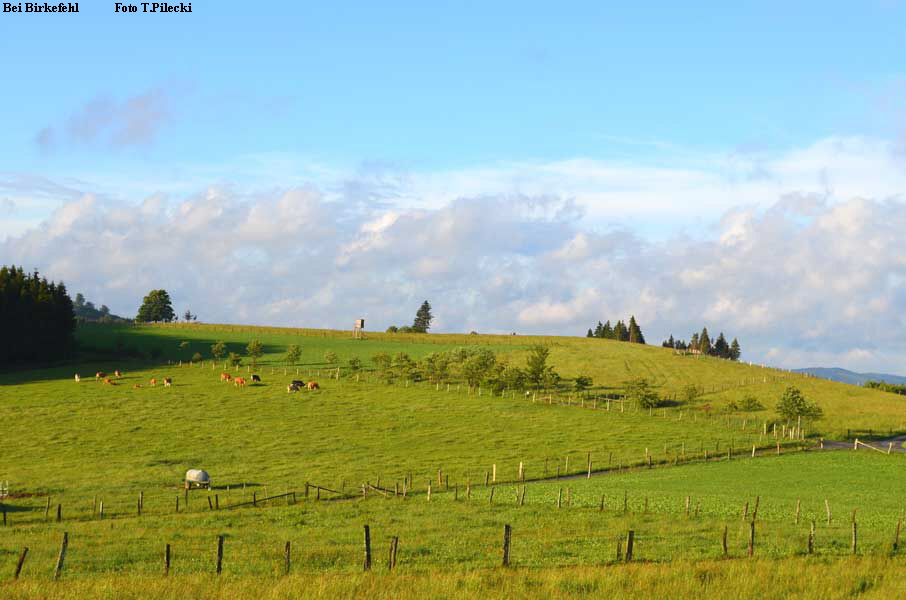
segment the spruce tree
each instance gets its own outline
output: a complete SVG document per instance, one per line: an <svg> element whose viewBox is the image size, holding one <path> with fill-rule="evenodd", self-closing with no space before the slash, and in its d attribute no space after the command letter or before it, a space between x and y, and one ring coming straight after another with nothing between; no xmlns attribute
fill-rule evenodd
<svg viewBox="0 0 906 600"><path fill-rule="evenodd" d="M602 327L602 332L601 337L607 339L614 339L614 331L608 319Z"/></svg>
<svg viewBox="0 0 906 600"><path fill-rule="evenodd" d="M641 330L636 321L633 314L630 318L628 329L628 342L634 343L645 344L645 340Z"/></svg>
<svg viewBox="0 0 906 600"><path fill-rule="evenodd" d="M729 358L730 352L730 348L724 336L723 332L720 332L718 337L714 344L713 353L717 356L721 358Z"/></svg>
<svg viewBox="0 0 906 600"><path fill-rule="evenodd" d="M601 338L603 338L603 326L602 324L599 320L594 331L594 337Z"/></svg>
<svg viewBox="0 0 906 600"><path fill-rule="evenodd" d="M592 329L589 328L587 332L586 337L589 338L595 337L593 334Z"/></svg>
<svg viewBox="0 0 906 600"><path fill-rule="evenodd" d="M613 338L619 341L629 341L629 332L622 320L618 320L614 328L614 333Z"/></svg>
<svg viewBox="0 0 906 600"><path fill-rule="evenodd" d="M729 353L729 358L735 361L739 360L741 353L740 345L739 345L738 341L735 337L731 343Z"/></svg>
<svg viewBox="0 0 906 600"><path fill-rule="evenodd" d="M699 336L699 349L702 354L712 354L712 346L708 332L705 326Z"/></svg>
<svg viewBox="0 0 906 600"><path fill-rule="evenodd" d="M431 312L431 307L428 301L426 299L418 310L412 325L412 331L418 333L426 333L430 327L430 324L433 319Z"/></svg>
<svg viewBox="0 0 906 600"><path fill-rule="evenodd" d="M699 337L698 333L693 333L691 337L688 345L688 349L693 350L699 350Z"/></svg>

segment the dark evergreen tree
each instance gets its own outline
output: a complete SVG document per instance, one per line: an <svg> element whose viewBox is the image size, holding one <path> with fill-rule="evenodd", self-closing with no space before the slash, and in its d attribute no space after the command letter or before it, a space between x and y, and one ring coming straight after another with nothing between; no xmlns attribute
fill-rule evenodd
<svg viewBox="0 0 906 600"><path fill-rule="evenodd" d="M666 348L675 348L676 343L672 335L673 334L671 334L668 339L663 342L662 346Z"/></svg>
<svg viewBox="0 0 906 600"><path fill-rule="evenodd" d="M725 338L723 332L720 332L718 337L714 344L713 349L713 354L718 357L727 359L730 355L730 347Z"/></svg>
<svg viewBox="0 0 906 600"><path fill-rule="evenodd" d="M599 320L594 331L594 337L601 338L603 338L603 326L602 324Z"/></svg>
<svg viewBox="0 0 906 600"><path fill-rule="evenodd" d="M602 328L602 333L601 337L607 339L614 339L614 331L609 320L607 320Z"/></svg>
<svg viewBox="0 0 906 600"><path fill-rule="evenodd" d="M729 358L735 361L739 360L741 353L740 345L739 345L738 341L735 337L731 343L729 353Z"/></svg>
<svg viewBox="0 0 906 600"><path fill-rule="evenodd" d="M710 338L706 327L704 327L701 333L698 338L699 342L698 348L702 354L711 354L712 350L712 346Z"/></svg>
<svg viewBox="0 0 906 600"><path fill-rule="evenodd" d="M645 344L645 340L641 330L636 321L633 314L630 318L627 334L628 332L628 342L634 343Z"/></svg>
<svg viewBox="0 0 906 600"><path fill-rule="evenodd" d="M412 331L418 333L426 333L430 327L430 324L433 319L433 315L431 313L431 307L428 301L426 299L418 310L412 325Z"/></svg>
<svg viewBox="0 0 906 600"><path fill-rule="evenodd" d="M699 350L699 337L698 333L693 333L691 337L688 345L688 349L693 350Z"/></svg>
<svg viewBox="0 0 906 600"><path fill-rule="evenodd" d="M595 337L592 331L593 330L589 328L587 332L586 337L590 338Z"/></svg>
<svg viewBox="0 0 906 600"><path fill-rule="evenodd" d="M21 267L4 267L0 268L0 329L3 341L0 345L0 364L16 361L41 361L52 360L66 356L72 349L74 332L76 324L72 302L63 283L54 283L40 277L37 271L27 275Z"/></svg>
<svg viewBox="0 0 906 600"><path fill-rule="evenodd" d="M629 341L629 333L628 329L622 320L618 320L614 327L614 331L613 338L619 341Z"/></svg>
<svg viewBox="0 0 906 600"><path fill-rule="evenodd" d="M135 319L138 322L170 322L174 320L175 316L170 298L166 290L161 289L159 290L153 290L146 295Z"/></svg>

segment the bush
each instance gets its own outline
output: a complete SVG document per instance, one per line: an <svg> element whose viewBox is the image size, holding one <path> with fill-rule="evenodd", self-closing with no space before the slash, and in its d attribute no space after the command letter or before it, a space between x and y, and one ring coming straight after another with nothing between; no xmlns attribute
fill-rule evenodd
<svg viewBox="0 0 906 600"><path fill-rule="evenodd" d="M628 381L625 385L625 395L629 400L637 402L640 408L655 408L661 405L661 400L657 393L650 389L649 382L643 378Z"/></svg>
<svg viewBox="0 0 906 600"><path fill-rule="evenodd" d="M392 325L387 328L386 333L398 333L400 329L396 326Z"/></svg>
<svg viewBox="0 0 906 600"><path fill-rule="evenodd" d="M194 353L191 359L192 362L195 363L202 361L203 357L200 353L196 352L197 353Z"/></svg>
<svg viewBox="0 0 906 600"><path fill-rule="evenodd" d="M739 409L743 411L752 412L761 410L765 409L763 405L755 396L751 395L747 395L739 402Z"/></svg>
<svg viewBox="0 0 906 600"><path fill-rule="evenodd" d="M799 417L805 417L815 419L820 419L823 415L823 410L816 404L808 401L799 389L794 386L789 386L784 392L776 406L776 410L779 416L785 420L790 421L797 419Z"/></svg>
<svg viewBox="0 0 906 600"><path fill-rule="evenodd" d="M702 390L694 384L688 384L682 388L682 397L685 402L692 402L698 398L702 394Z"/></svg>

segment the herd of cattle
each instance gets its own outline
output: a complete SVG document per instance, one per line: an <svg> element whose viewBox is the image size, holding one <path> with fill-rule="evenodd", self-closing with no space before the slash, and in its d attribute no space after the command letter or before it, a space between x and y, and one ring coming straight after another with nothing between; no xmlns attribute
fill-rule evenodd
<svg viewBox="0 0 906 600"><path fill-rule="evenodd" d="M102 371L97 371L95 377L95 381L101 381L106 385L114 386L118 384L108 376L108 374ZM172 377L164 377L161 381L165 387L170 387L172 384ZM120 379L123 375L122 371L116 370L112 376L116 379ZM149 381L149 385L154 388L157 384L158 380L152 377ZM81 375L77 373L73 376L76 383L80 383L81 379ZM143 385L135 383L132 388L141 388Z"/></svg>
<svg viewBox="0 0 906 600"><path fill-rule="evenodd" d="M296 392L304 389L311 390L319 390L319 384L314 381L307 382L299 380L293 380L287 387L287 392ZM98 371L95 376L95 381L102 381L106 385L117 385L114 379L120 379L123 375L122 371L116 370L113 375L113 380L104 372ZM239 376L233 376L228 373L221 373L220 378L221 382L229 383L231 382L237 387L244 387L248 381L244 378ZM166 388L172 385L172 377L165 377L161 381ZM261 377L257 374L251 374L251 382L262 383ZM150 378L149 385L154 388L159 381L155 378ZM78 373L73 377L76 383L81 382L81 377ZM134 384L133 388L141 388L142 384Z"/></svg>

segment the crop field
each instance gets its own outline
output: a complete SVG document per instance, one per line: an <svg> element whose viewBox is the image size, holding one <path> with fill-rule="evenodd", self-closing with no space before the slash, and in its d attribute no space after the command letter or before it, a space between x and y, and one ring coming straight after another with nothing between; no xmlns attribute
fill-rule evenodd
<svg viewBox="0 0 906 600"><path fill-rule="evenodd" d="M83 358L66 366L0 374L0 481L10 481L0 545L0 594L4 597L77 597L89 593L123 598L147 589L155 596L286 597L366 594L378 597L487 595L491 597L600 595L662 597L668 588L680 596L740 597L763 581L778 581L777 598L796 590L824 598L890 593L902 580L903 561L894 545L898 523L904 518L903 477L906 454L818 449L820 437L843 438L847 430L885 434L906 429L903 397L743 364L678 355L669 350L599 340L510 336L369 334L365 341L352 341L350 333L219 326L157 326L80 328ZM519 366L535 342L551 347L550 362L564 378L560 389L490 393L453 380L448 384L379 380L370 369L373 354L406 352L416 360L431 352L478 344ZM807 439L789 440L774 431L776 398L791 383L823 407L825 419L807 425ZM266 348L257 368L228 367L233 374L260 374L262 381L239 388L219 380L225 364L211 362L210 345L221 339L236 353L255 338ZM678 397L690 382L703 388L701 397L650 411L619 401L626 380L645 376L665 398ZM180 481L189 467L211 472L213 489L184 492ZM368 524L373 546L373 577L362 575L363 527ZM765 407L751 412L725 411L728 401L754 395ZM50 586L64 531L70 541L61 581ZM510 569L500 569L504 524L512 526ZM319 381L320 390L287 393L286 384L294 378ZM390 538L399 538L398 562L392 576L386 576ZM94 381L94 371L125 371L114 387ZM568 389L578 374L593 377L594 386L582 395ZM224 536L223 575L213 575L218 536ZM302 347L299 365L283 363L287 344ZM25 546L30 548L19 581L9 581ZM367 370L355 375L344 367L352 356L363 360ZM173 549L169 578L162 577L164 547ZM634 534L633 562L625 565L628 531ZM173 377L173 387L149 386L150 378ZM286 577L286 542L291 544L291 574ZM326 362L325 352L336 353L340 368ZM859 540L853 557L853 520ZM187 362L198 351L207 362ZM721 587L733 579L737 594ZM807 542L814 521L812 556ZM749 558L753 520L756 540Z"/></svg>

